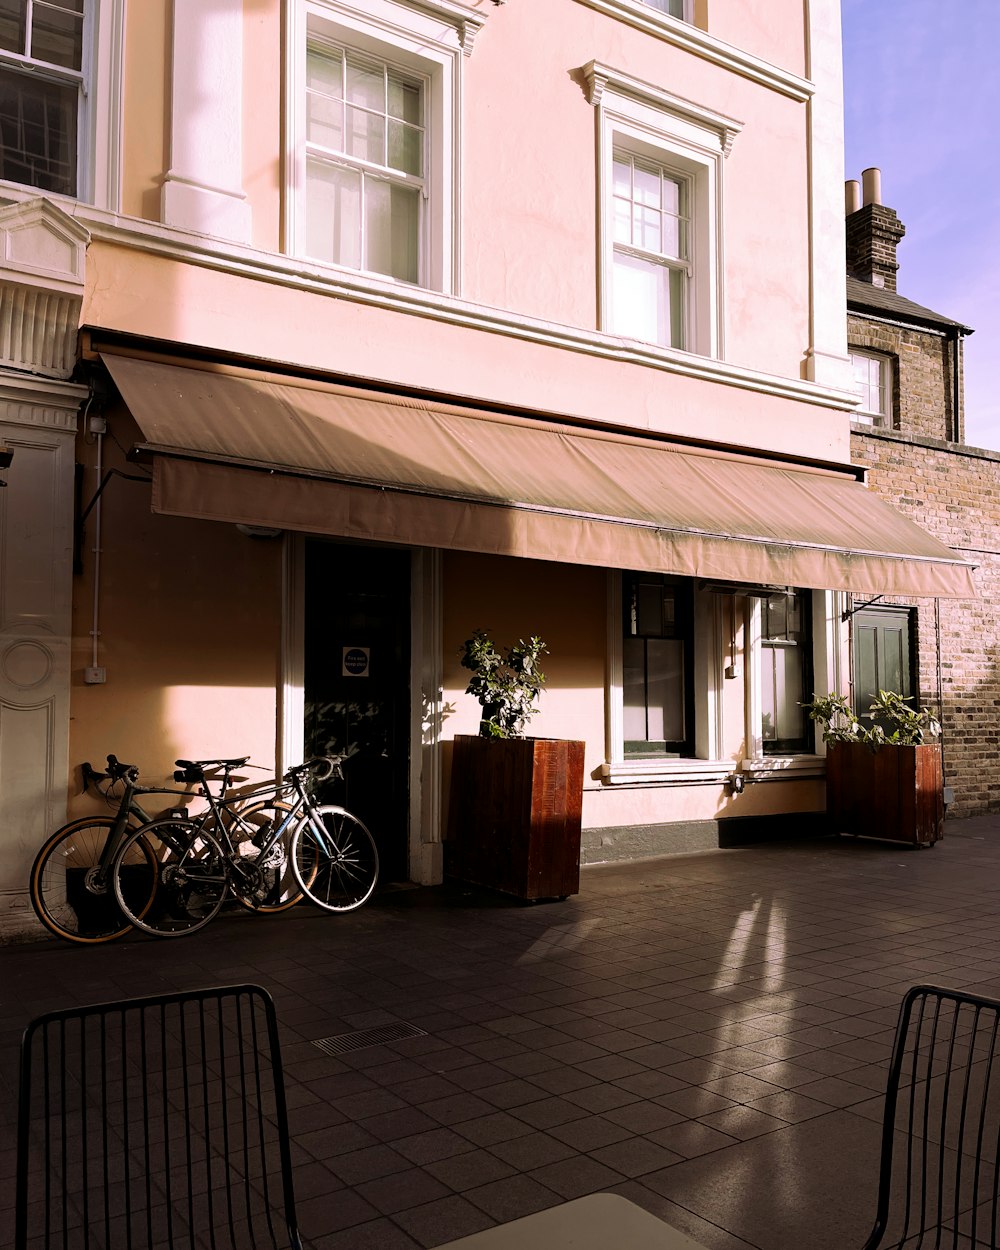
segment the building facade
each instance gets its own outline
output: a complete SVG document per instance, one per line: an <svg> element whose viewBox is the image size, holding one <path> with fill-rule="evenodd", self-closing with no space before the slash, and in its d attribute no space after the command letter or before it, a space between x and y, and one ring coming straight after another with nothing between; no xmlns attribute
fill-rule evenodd
<svg viewBox="0 0 1000 1250"><path fill-rule="evenodd" d="M863 401L852 422L852 455L867 470L870 487L977 566L977 598L967 601L880 597L870 602L859 596L853 605L853 669L856 708L863 710L874 690L895 689L934 709L940 717L950 815L962 816L997 810L1000 788L992 767L1000 741L994 712L999 689L994 651L1000 631L998 546L991 538L1000 523L1000 454L966 445L963 387L963 340L972 330L899 294L897 248L906 233L895 211L883 205L879 170L865 173L864 195L858 182L847 183L848 348Z"/></svg>
<svg viewBox="0 0 1000 1250"><path fill-rule="evenodd" d="M348 752L346 802L374 826L387 880L440 880L452 737L479 725L457 657L463 639L485 627L504 643L536 633L548 643L548 686L532 732L585 740L584 857L590 861L711 845L766 827L805 831L823 809L823 757L798 702L812 691L849 688L849 594L970 595L968 565L868 491L851 463L852 382L844 319L840 15L837 0L509 0L169 0L20 3L0 20L1 435L14 454L2 495L4 572L0 700L3 926L28 926L25 874L46 831L93 801L79 793L79 762L116 754L162 782L178 758L250 755L261 776L319 750Z"/></svg>

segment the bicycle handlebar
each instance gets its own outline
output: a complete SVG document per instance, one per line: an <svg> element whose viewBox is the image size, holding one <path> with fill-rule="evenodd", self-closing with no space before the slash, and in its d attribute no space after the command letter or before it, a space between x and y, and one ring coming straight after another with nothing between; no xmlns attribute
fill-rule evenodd
<svg viewBox="0 0 1000 1250"><path fill-rule="evenodd" d="M325 756L314 758L288 770L285 775L285 781L294 781L303 776L311 773L314 780L320 782L331 779L343 780L342 762L343 756Z"/></svg>
<svg viewBox="0 0 1000 1250"><path fill-rule="evenodd" d="M112 754L108 754L107 759L107 772L95 770L87 760L81 765L84 788L95 786L101 781L109 780L113 783L123 779L133 783L138 779L139 773L138 766L122 763Z"/></svg>

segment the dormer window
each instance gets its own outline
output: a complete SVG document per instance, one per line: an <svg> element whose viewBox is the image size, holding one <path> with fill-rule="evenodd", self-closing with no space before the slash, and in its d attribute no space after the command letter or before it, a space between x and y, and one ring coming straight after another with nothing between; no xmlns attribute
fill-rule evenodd
<svg viewBox="0 0 1000 1250"><path fill-rule="evenodd" d="M881 427L892 427L892 360L887 356L861 351L851 351L850 356L853 372L855 388L862 400L861 408L852 416L856 422Z"/></svg>

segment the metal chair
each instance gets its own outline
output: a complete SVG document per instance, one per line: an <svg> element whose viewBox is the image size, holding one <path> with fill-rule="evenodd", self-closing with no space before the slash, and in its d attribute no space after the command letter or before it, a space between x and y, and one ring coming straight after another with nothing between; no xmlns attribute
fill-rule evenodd
<svg viewBox="0 0 1000 1250"><path fill-rule="evenodd" d="M42 1015L29 1025L22 1040L17 1156L15 1250L91 1250L170 1250L178 1248L301 1250L294 1205L283 1076L273 1000L260 986L242 985L101 1004Z"/></svg>
<svg viewBox="0 0 1000 1250"><path fill-rule="evenodd" d="M958 1250L996 1250L1000 1228L997 1161L1000 1150L1000 1001L929 986L916 986L906 993L901 1007L887 1085L876 1220L863 1250L920 1250L924 1247Z"/></svg>

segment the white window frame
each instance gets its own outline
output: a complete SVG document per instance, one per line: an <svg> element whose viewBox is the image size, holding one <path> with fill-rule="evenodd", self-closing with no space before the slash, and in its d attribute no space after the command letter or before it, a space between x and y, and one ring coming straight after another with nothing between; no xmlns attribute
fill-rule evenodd
<svg viewBox="0 0 1000 1250"><path fill-rule="evenodd" d="M733 772L734 761L721 759L723 688L721 661L724 645L723 616L719 596L704 593L694 584L693 625L694 651L692 668L694 725L693 734L695 755L689 759L654 756L626 757L624 746L623 646L623 573L614 571L608 573L608 640L606 710L606 761L602 768L602 779L610 785L681 784L722 781Z"/></svg>
<svg viewBox="0 0 1000 1250"><path fill-rule="evenodd" d="M394 0L292 0L287 6L289 62L286 104L286 198L283 251L310 263L331 267L381 283L406 286L391 277L312 258L306 254L306 204L306 53L312 29L323 39L400 68L425 82L424 102L426 159L419 286L447 294L459 294L461 213L459 175L462 62L469 55L478 25L472 21L473 11L452 0L427 0L416 9Z"/></svg>
<svg viewBox="0 0 1000 1250"><path fill-rule="evenodd" d="M86 0L83 31L83 49L77 112L77 190L73 197L46 191L37 191L57 203L87 203L112 211L119 211L120 205L122 147L123 81L122 62L125 0ZM30 184L0 181L0 188L32 189ZM0 51L0 59L9 64L24 60ZM66 71L72 77L77 77L74 71Z"/></svg>
<svg viewBox="0 0 1000 1250"><path fill-rule="evenodd" d="M851 362L853 383L853 369L855 360L862 360L878 365L880 376L880 390L883 400L883 407L878 410L862 406L851 415L853 421L879 428L893 428L893 390L895 362L890 355L866 349L849 347L849 357Z"/></svg>
<svg viewBox="0 0 1000 1250"><path fill-rule="evenodd" d="M688 257L691 273L688 281L683 349L660 346L665 352L678 351L719 359L724 358L723 164L743 124L595 61L584 67L591 103L598 108L598 225L600 250L599 283L600 330L614 336L613 311L613 154L618 148L653 161L686 185L687 215L690 219Z"/></svg>
<svg viewBox="0 0 1000 1250"><path fill-rule="evenodd" d="M651 10L658 16L662 18L668 18L675 21L692 22L693 0L680 0L679 6L681 10L680 15L670 13L656 6L658 0L632 0L632 2Z"/></svg>
<svg viewBox="0 0 1000 1250"><path fill-rule="evenodd" d="M746 600L744 627L746 643L745 703L746 711L746 748L740 771L762 780L795 774L804 777L822 775L823 766L817 744L819 730L810 725L812 749L787 755L765 754L763 738L762 652L762 596L749 596ZM818 690L839 690L842 654L848 633L843 623L844 595L839 592L812 590L810 607L813 686Z"/></svg>

